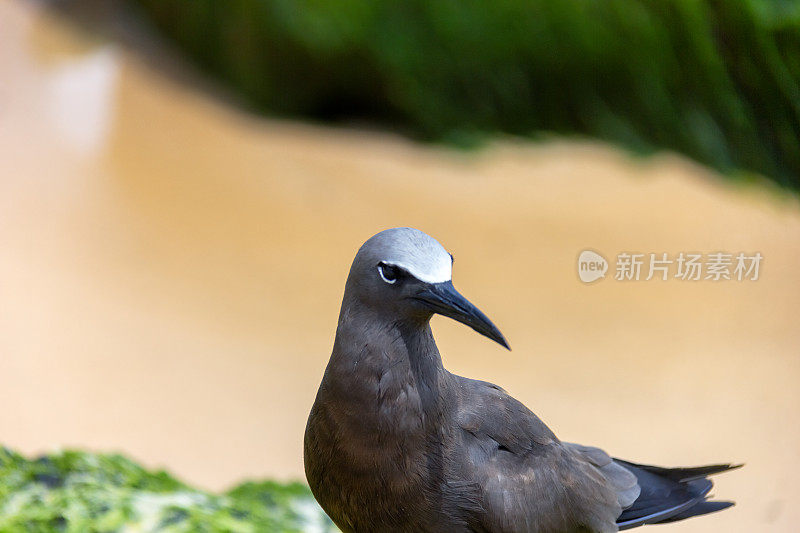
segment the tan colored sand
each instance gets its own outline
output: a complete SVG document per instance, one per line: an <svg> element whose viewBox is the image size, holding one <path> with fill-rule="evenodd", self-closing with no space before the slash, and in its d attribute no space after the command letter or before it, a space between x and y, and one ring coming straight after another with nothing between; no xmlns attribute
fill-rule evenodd
<svg viewBox="0 0 800 533"><path fill-rule="evenodd" d="M457 373L497 382L536 411L565 439L600 445L621 457L667 465L745 460L747 469L718 478L717 495L737 499L738 507L715 516L671 526L670 531L795 531L800 519L800 352L800 208L796 202L759 187L735 187L681 157L665 156L638 162L603 144L560 141L539 145L504 142L473 155L422 146L392 136L254 119L149 70L126 50L93 41L25 4L1 0L0 11L0 335L0 442L30 454L67 445L121 451L206 487L221 488L245 477L302 477L302 430L331 346L344 279L356 248L375 231L394 225L414 225L437 237L456 257L455 284L494 319L514 346L509 354L464 327L438 317L433 325L447 366ZM574 260L584 247L604 252L760 251L765 257L759 282L619 282L609 279L590 286L578 282ZM85 99L82 82L97 94Z"/></svg>

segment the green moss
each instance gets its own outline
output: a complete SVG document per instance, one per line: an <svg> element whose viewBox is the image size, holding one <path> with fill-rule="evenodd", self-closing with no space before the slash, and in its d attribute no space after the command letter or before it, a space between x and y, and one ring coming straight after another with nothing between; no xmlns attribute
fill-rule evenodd
<svg viewBox="0 0 800 533"><path fill-rule="evenodd" d="M190 532L220 532L247 533L268 532L337 531L317 505L307 487L299 483L247 482L223 494L213 494L187 486L163 471L149 471L120 455L97 454L77 451L66 451L30 460L8 449L0 448L0 533L38 532L62 532L73 533L129 531L177 533Z"/></svg>

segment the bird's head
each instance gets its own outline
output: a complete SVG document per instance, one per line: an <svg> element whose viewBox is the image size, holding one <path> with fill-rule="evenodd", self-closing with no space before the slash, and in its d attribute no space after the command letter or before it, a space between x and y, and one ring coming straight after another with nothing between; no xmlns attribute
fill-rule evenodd
<svg viewBox="0 0 800 533"><path fill-rule="evenodd" d="M378 314L391 319L403 319L427 321L435 313L446 316L469 326L479 333L510 349L503 335L487 316L460 294L452 284L453 258L438 241L421 231L411 228L391 228L374 235L361 246L352 264L346 288L346 297L354 298L360 306L366 306Z"/></svg>

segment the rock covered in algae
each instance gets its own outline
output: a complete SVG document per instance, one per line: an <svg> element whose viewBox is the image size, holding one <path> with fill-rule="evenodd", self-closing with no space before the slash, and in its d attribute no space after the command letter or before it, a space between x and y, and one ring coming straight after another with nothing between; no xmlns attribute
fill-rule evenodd
<svg viewBox="0 0 800 533"><path fill-rule="evenodd" d="M124 456L113 454L99 454L81 451L64 451L30 460L7 448L0 448L0 533L33 532L66 532L70 533L105 532L162 532L166 533L203 532L259 533L264 532L295 532L324 533L338 531L316 503L307 486L300 483L281 483L270 481L246 482L222 494L212 493L190 487L163 471L149 471Z"/></svg>

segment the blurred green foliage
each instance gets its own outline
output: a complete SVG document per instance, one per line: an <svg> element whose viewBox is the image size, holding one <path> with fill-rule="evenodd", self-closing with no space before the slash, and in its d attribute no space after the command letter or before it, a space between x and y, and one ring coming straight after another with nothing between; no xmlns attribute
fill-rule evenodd
<svg viewBox="0 0 800 533"><path fill-rule="evenodd" d="M411 0L401 2L371 0L136 0L159 26L210 71L226 80L260 109L272 113L321 119L363 118L384 123L426 139L466 142L496 131L528 136L544 131L595 136L645 152L661 148L676 150L724 171L742 169L762 173L795 188L800 187L800 2L793 0Z"/></svg>
<svg viewBox="0 0 800 533"><path fill-rule="evenodd" d="M121 455L107 455L76 451L67 451L30 460L8 449L0 448L0 533L41 532L94 533L115 531L160 532L167 533L210 532L248 533L313 531L320 533L338 531L315 502L307 486L298 483L248 482L222 494L213 494L189 487L164 472L150 472Z"/></svg>

